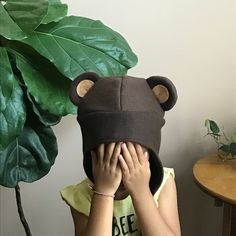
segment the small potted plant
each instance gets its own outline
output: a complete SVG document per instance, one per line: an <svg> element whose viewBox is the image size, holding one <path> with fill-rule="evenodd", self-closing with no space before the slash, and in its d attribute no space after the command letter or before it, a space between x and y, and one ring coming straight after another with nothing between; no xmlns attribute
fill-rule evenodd
<svg viewBox="0 0 236 236"><path fill-rule="evenodd" d="M215 121L207 119L205 121L205 126L207 129L207 135L211 136L213 138L217 145L217 150L219 158L224 161L236 159L236 132L233 132L233 133L230 138L227 137L222 127L221 129L218 124Z"/></svg>

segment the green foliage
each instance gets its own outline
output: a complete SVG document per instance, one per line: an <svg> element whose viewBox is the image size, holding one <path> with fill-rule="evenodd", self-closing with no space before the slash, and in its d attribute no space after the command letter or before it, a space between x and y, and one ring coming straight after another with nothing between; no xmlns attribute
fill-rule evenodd
<svg viewBox="0 0 236 236"><path fill-rule="evenodd" d="M9 187L15 187L19 181L32 182L47 174L54 162L57 154L57 143L51 127L59 122L62 116L76 113L76 107L69 101L68 92L71 81L85 71L92 71L102 76L125 75L128 69L134 66L137 62L137 58L126 41L121 35L99 21L77 16L67 16L67 5L58 0L9 0L0 2L0 20L1 24L0 31L0 105L0 184Z"/></svg>
<svg viewBox="0 0 236 236"><path fill-rule="evenodd" d="M47 13L44 17L41 23L42 24L46 24L52 22L56 22L63 18L63 17L67 15L67 5L65 4L61 4L60 0L51 0L49 1L48 2L48 8Z"/></svg>
<svg viewBox="0 0 236 236"><path fill-rule="evenodd" d="M14 40L20 39L26 37L26 35L21 29L17 23L17 22L14 21L9 14L0 1L0 20L1 24L0 31L0 35L1 35L8 39L16 39Z"/></svg>
<svg viewBox="0 0 236 236"><path fill-rule="evenodd" d="M25 121L26 117L26 113L23 98L23 92L20 86L16 80L13 73L8 55L6 49L0 47L0 56L1 60L0 67L0 82L1 86L0 89L0 96L1 100L0 107L0 150L5 148L19 135L23 128Z"/></svg>
<svg viewBox="0 0 236 236"><path fill-rule="evenodd" d="M123 75L127 73L127 69L133 66L136 61L136 56L131 51L131 50L122 36L112 30L99 21L95 21L90 19L76 16L68 16L57 22L53 22L46 25L41 25L28 37L21 40L23 42L31 46L39 53L52 62L62 74L71 79L73 79L79 74L85 71L93 71L100 75Z"/></svg>
<svg viewBox="0 0 236 236"><path fill-rule="evenodd" d="M236 132L233 133L230 139L227 137L224 131L225 130L220 129L218 125L215 121L207 119L206 121L205 119L205 126L207 129L207 135L211 136L213 138L217 145L217 149L220 154L226 157L227 156L231 156L231 158L236 158Z"/></svg>
<svg viewBox="0 0 236 236"><path fill-rule="evenodd" d="M14 187L21 181L27 182L31 182L35 181L39 179L48 173L51 167L54 163L55 159L57 155L57 147L56 138L51 128L52 127L47 127L42 124L34 122L30 124L26 124L20 134L7 148L0 152L0 171L1 185L8 187Z"/></svg>
<svg viewBox="0 0 236 236"><path fill-rule="evenodd" d="M38 1L32 0L7 0L5 5L4 7L7 12L12 19L16 22L23 32L28 33L32 32L34 29L38 27L43 19L46 15L48 10L48 1L46 0L36 0Z"/></svg>

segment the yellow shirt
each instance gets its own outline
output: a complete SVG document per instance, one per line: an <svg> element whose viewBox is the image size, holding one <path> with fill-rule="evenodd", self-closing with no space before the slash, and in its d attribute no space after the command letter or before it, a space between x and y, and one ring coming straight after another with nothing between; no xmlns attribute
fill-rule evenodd
<svg viewBox="0 0 236 236"><path fill-rule="evenodd" d="M140 230L138 226L137 218L133 207L131 197L129 196L122 200L115 200L113 210L113 236L130 236L128 235L136 236L140 236ZM90 208L93 191L87 186L90 182L88 178L85 178L82 182L76 185L71 185L66 187L60 192L63 200L71 207L83 214L87 216L89 215ZM158 208L158 199L159 195L165 184L170 175L175 176L173 168L164 167L164 175L163 180L157 192L155 193L154 198Z"/></svg>

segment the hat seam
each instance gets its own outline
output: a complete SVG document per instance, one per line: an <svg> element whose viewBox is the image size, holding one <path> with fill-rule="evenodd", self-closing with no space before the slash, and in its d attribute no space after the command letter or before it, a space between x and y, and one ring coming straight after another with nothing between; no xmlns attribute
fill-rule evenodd
<svg viewBox="0 0 236 236"><path fill-rule="evenodd" d="M111 111L106 111L100 110L102 111L96 111L88 112L85 114L78 115L78 118L79 120L84 119L87 117L94 115L103 114L103 115L106 114L112 114L129 113L143 113L145 114L150 113L159 115L159 112L153 110L149 111L133 111L127 110L115 111L117 110ZM161 119L161 120L165 118L161 117L156 117L156 119Z"/></svg>
<svg viewBox="0 0 236 236"><path fill-rule="evenodd" d="M122 103L122 96L121 92L122 94L123 84L123 76L121 77L120 90L120 110L123 110Z"/></svg>

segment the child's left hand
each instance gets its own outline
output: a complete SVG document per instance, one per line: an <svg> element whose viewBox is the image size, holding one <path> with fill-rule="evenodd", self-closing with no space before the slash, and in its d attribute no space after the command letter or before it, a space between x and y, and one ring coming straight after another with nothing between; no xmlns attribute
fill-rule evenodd
<svg viewBox="0 0 236 236"><path fill-rule="evenodd" d="M131 196L135 196L141 193L150 191L149 187L149 183L151 174L148 157L148 153L147 152L143 153L142 146L136 143L134 144L130 142L125 143L127 144L123 143L121 146L123 154L124 155L119 157L119 161L122 172L122 180L124 185L129 192Z"/></svg>

